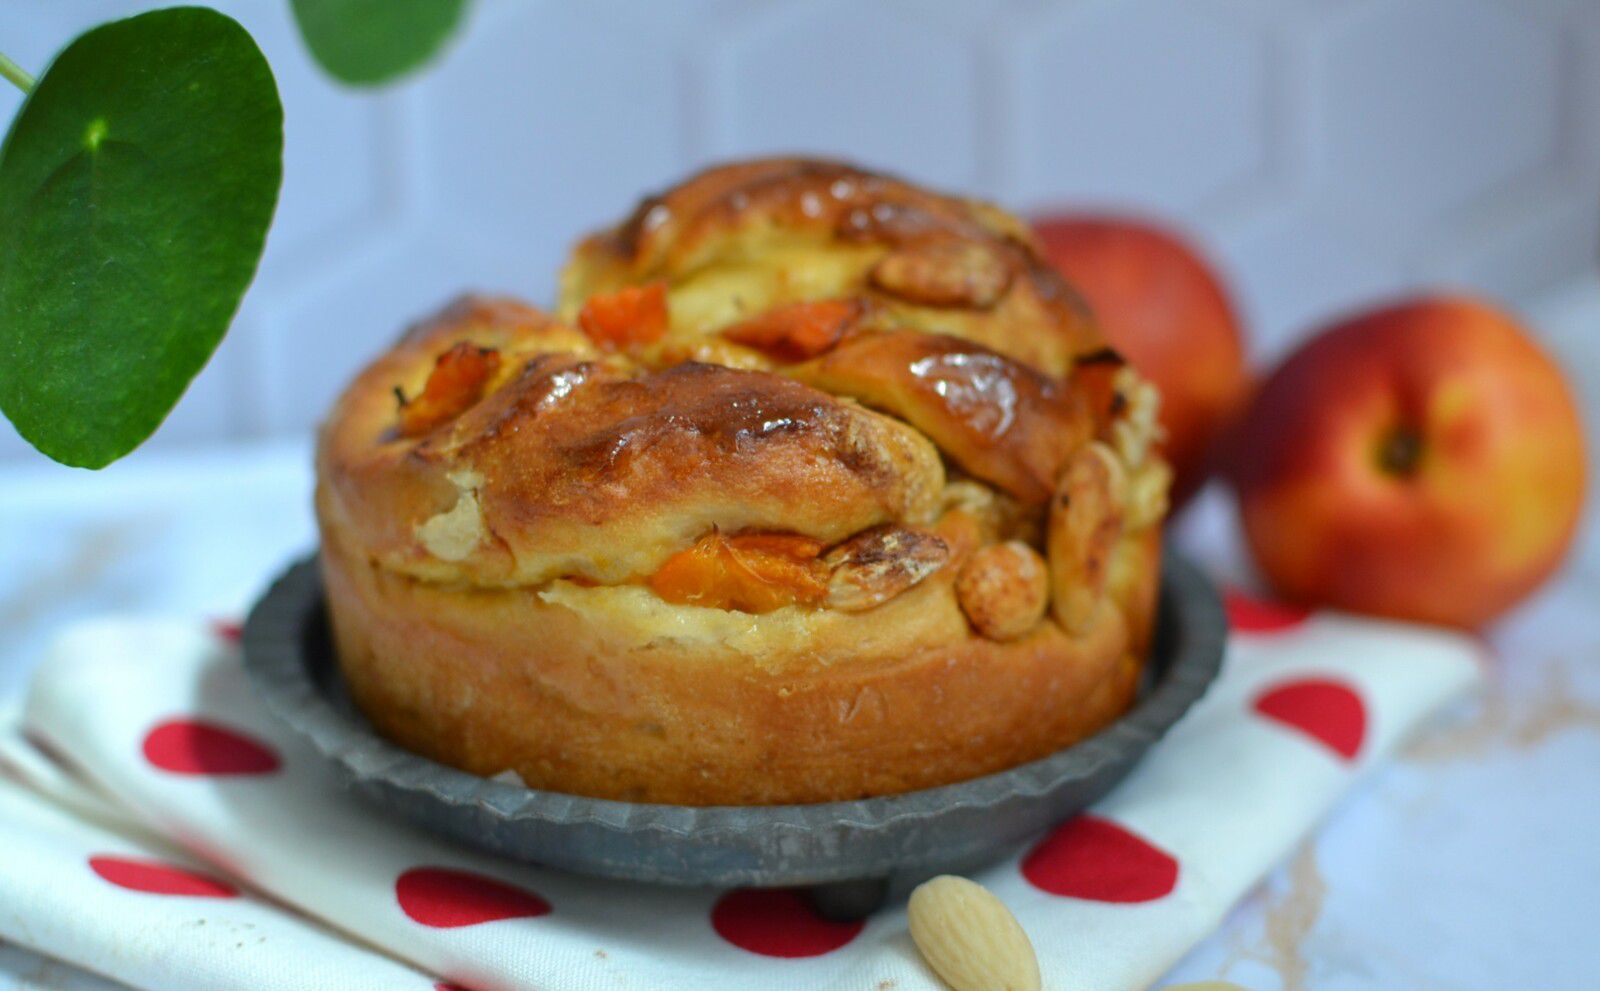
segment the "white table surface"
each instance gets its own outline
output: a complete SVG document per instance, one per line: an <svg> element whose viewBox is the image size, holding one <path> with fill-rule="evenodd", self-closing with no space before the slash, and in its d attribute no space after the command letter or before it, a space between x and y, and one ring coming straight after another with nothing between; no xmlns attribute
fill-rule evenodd
<svg viewBox="0 0 1600 991"><path fill-rule="evenodd" d="M1360 786L1311 841L1178 968L1173 979L1224 977L1252 989L1575 989L1600 987L1600 946L1592 930L1600 906L1600 561L1588 552L1557 582L1491 634L1499 660L1488 694ZM140 459L97 476L35 465L0 471L0 697L17 692L53 628L108 609L235 615L272 574L313 544L306 447L289 444ZM1179 528L1178 539L1219 572L1235 569L1230 512L1220 494L1211 491ZM106 984L12 947L0 947L0 988L103 988Z"/></svg>
<svg viewBox="0 0 1600 991"><path fill-rule="evenodd" d="M1171 981L1225 978L1254 991L1429 989L1561 991L1600 988L1600 942L1593 927L1600 914L1600 533L1593 515L1563 576L1488 634L1498 659L1487 691L1360 785L1312 838L1172 973ZM53 630L75 619L113 610L235 616L284 565L313 546L308 441L187 453L142 453L99 474L66 470L38 460L0 467L0 704L18 692ZM1600 282L1550 297L1534 316L1565 356L1593 417L1600 366L1592 329L1600 320ZM1242 575L1231 509L1222 493L1210 489L1180 522L1174 538L1218 575ZM105 989L111 984L0 943L0 988Z"/></svg>

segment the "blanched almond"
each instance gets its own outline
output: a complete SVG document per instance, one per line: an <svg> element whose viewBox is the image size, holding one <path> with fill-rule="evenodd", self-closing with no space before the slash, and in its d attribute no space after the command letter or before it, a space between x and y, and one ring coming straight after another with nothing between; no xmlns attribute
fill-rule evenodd
<svg viewBox="0 0 1600 991"><path fill-rule="evenodd" d="M1145 462L1152 449L1165 435L1159 421L1160 394L1153 384L1141 376L1130 366L1123 366L1116 374L1114 386L1124 405L1123 413L1112 426L1112 441L1123 463L1129 466L1140 466Z"/></svg>
<svg viewBox="0 0 1600 991"><path fill-rule="evenodd" d="M932 533L896 525L884 525L864 531L836 546L822 560L831 569L826 600L827 607L846 611L862 611L878 605L909 589L943 566L949 560L949 550L944 541Z"/></svg>
<svg viewBox="0 0 1600 991"><path fill-rule="evenodd" d="M1091 442L1074 453L1064 466L1050 507L1047 542L1053 616L1068 633L1078 634L1087 630L1105 593L1109 561L1122 532L1122 506L1126 484L1125 469L1110 448L1099 442Z"/></svg>
<svg viewBox="0 0 1600 991"><path fill-rule="evenodd" d="M946 875L928 880L912 892L908 907L908 922L911 938L930 967L956 991L1038 991L1041 981L1037 958L1027 935L1005 904L981 885L964 878Z"/></svg>
<svg viewBox="0 0 1600 991"><path fill-rule="evenodd" d="M496 349L476 346L464 340L438 356L421 393L407 401L402 394L399 412L399 432L402 437L412 438L419 437L453 420L482 399L501 366L501 357Z"/></svg>
<svg viewBox="0 0 1600 991"><path fill-rule="evenodd" d="M1166 514L1168 507L1168 495L1172 479L1172 471L1166 463L1158 459L1150 459L1133 472L1129 480L1125 512L1125 529L1129 532L1135 532L1160 521Z"/></svg>
<svg viewBox="0 0 1600 991"><path fill-rule="evenodd" d="M1008 289L1012 274L1005 260L984 244L952 240L913 243L894 250L875 265L870 274L871 283L880 290L910 302L929 306L986 309L994 305Z"/></svg>
<svg viewBox="0 0 1600 991"><path fill-rule="evenodd" d="M1049 601L1049 584L1046 564L1037 552L1019 540L979 547L965 562L957 578L955 588L959 604L973 626L984 637L999 641L1014 639L1029 631L1043 616Z"/></svg>
<svg viewBox="0 0 1600 991"><path fill-rule="evenodd" d="M414 532L418 540L429 553L443 561L455 562L463 560L477 548L487 534L476 490L484 481L481 476L469 471L450 472L447 477L457 488L457 501L450 509L432 516L416 527Z"/></svg>

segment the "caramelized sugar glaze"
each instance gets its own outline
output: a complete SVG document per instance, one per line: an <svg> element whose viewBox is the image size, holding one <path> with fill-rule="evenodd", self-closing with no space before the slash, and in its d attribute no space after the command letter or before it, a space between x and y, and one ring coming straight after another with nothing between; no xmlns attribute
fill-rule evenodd
<svg viewBox="0 0 1600 991"><path fill-rule="evenodd" d="M840 164L772 159L712 169L642 203L623 224L581 242L564 274L555 317L510 300L466 298L414 329L359 377L337 404L320 438L318 503L335 626L351 688L380 728L415 749L485 774L513 767L530 783L590 794L687 802L820 801L936 784L1036 756L1097 728L1127 704L1149 627L1167 469L1151 452L1155 394L1108 350L1073 293L1042 261L1027 230L1007 213ZM924 729L882 773L860 766L863 748L889 754L876 734L971 714L943 700L965 677L957 662L1043 684L1040 703L997 689L976 743L947 728ZM528 696L522 713L551 725L500 727L519 707L480 699L477 689ZM830 681L843 709L819 713L788 698ZM1083 710L1001 738L1041 703ZM808 761L788 752L797 735L819 750ZM676 664L685 685L665 684L658 664ZM694 723L703 717L731 721L726 734ZM699 713L679 693L714 700ZM906 714L881 710L900 691Z"/></svg>

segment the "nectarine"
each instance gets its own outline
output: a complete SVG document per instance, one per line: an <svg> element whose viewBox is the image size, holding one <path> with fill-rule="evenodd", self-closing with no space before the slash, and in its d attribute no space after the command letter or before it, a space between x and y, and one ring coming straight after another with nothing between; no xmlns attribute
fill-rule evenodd
<svg viewBox="0 0 1600 991"><path fill-rule="evenodd" d="M1231 470L1248 545L1264 577L1287 599L1373 614L1472 628L1486 624L1526 596L1558 566L1571 542L1583 503L1585 466L1579 414L1561 372L1510 316L1483 302L1461 297L1431 297L1380 308L1335 325L1292 354L1261 388L1244 420Z"/></svg>
<svg viewBox="0 0 1600 991"><path fill-rule="evenodd" d="M1218 440L1247 399L1250 385L1239 321L1222 282L1198 251L1171 233L1142 222L1117 217L1056 215L1039 219L1034 226L1049 259L1088 302L1108 340L1157 386L1162 396L1161 421L1168 436L1162 449L1175 472L1174 505L1193 493L1206 478Z"/></svg>

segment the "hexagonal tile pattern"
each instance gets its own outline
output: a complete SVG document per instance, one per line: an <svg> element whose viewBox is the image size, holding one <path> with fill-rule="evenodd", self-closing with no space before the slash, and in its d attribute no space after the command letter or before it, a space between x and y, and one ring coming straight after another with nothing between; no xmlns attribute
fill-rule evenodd
<svg viewBox="0 0 1600 991"><path fill-rule="evenodd" d="M1297 342L1346 312L1400 292L1417 283L1405 266L1404 255L1394 241L1344 229L1335 218L1319 211L1289 211L1238 244L1227 246L1222 253L1228 271L1245 291L1240 294L1254 359L1264 367L1274 362Z"/></svg>
<svg viewBox="0 0 1600 991"><path fill-rule="evenodd" d="M718 158L795 151L847 158L948 188L969 188L977 179L979 112L975 52L972 43L904 5L850 2L794 4L733 21L717 30L710 40L707 104L710 151Z"/></svg>
<svg viewBox="0 0 1600 991"><path fill-rule="evenodd" d="M426 162L426 202L430 223L509 254L528 275L517 281L548 294L569 244L586 230L621 217L642 194L671 180L685 168L680 72L674 52L645 29L631 30L597 16L578 3L484 6L453 54L419 85L422 102L418 152Z"/></svg>
<svg viewBox="0 0 1600 991"><path fill-rule="evenodd" d="M399 207L399 185L405 167L384 106L396 98L389 92L375 94L341 86L322 73L311 61L297 32L287 3L261 3L254 0L230 0L213 4L245 24L273 67L285 113L284 180L272 237L276 254L311 252L320 239L367 226L380 227Z"/></svg>
<svg viewBox="0 0 1600 991"><path fill-rule="evenodd" d="M1550 162L1555 154L1560 104L1560 60L1555 22L1525 15L1499 0L1411 0L1362 6L1325 35L1313 67L1319 91L1320 176L1358 218L1375 229L1406 230L1487 195Z"/></svg>
<svg viewBox="0 0 1600 991"><path fill-rule="evenodd" d="M1267 161L1270 74L1264 31L1222 13L1217 3L1142 0L1138 2L1059 5L1040 23L1024 22L1018 29L1011 93L1017 130L1010 137L1015 175L1011 191L1019 202L1035 204L1093 201L1182 213L1193 211L1207 196L1262 173Z"/></svg>
<svg viewBox="0 0 1600 991"><path fill-rule="evenodd" d="M1113 0L672 0L476 0L466 29L426 73L378 92L343 89L310 63L282 0L216 0L250 29L272 62L287 109L285 184L266 259L228 339L151 446L307 429L354 369L403 327L466 287L511 292L546 302L572 239L623 214L638 197L712 158L790 150L849 156L935 184L994 196L1019 209L1080 203L1166 217L1215 248L1250 323L1257 356L1271 358L1342 310L1424 283L1466 286L1517 300L1554 280L1594 271L1600 207L1600 4L1591 0ZM158 0L6 0L0 48L37 71L66 40L91 24L156 6ZM0 424L0 459L23 456L27 446ZM0 121L14 113L21 97L0 84Z"/></svg>
<svg viewBox="0 0 1600 991"><path fill-rule="evenodd" d="M1567 34L1570 56L1566 69L1569 75L1566 80L1567 92L1563 105L1565 116L1562 127L1566 165L1583 176L1600 180L1600 52L1600 3L1580 2L1568 13L1568 20L1558 25Z"/></svg>
<svg viewBox="0 0 1600 991"><path fill-rule="evenodd" d="M1515 196L1501 198L1460 225L1445 225L1430 232L1425 249L1420 251L1417 269L1432 282L1467 287L1507 300L1529 298L1562 283L1577 280L1595 270L1600 249L1600 181L1579 181L1573 184L1536 184Z"/></svg>
<svg viewBox="0 0 1600 991"><path fill-rule="evenodd" d="M281 301L263 316L263 331L270 344L261 354L266 406L271 415L265 426L272 432L309 429L319 422L350 378L409 325L432 314L462 292L482 286L480 270L447 247L442 239L412 230L350 258L337 272Z"/></svg>

